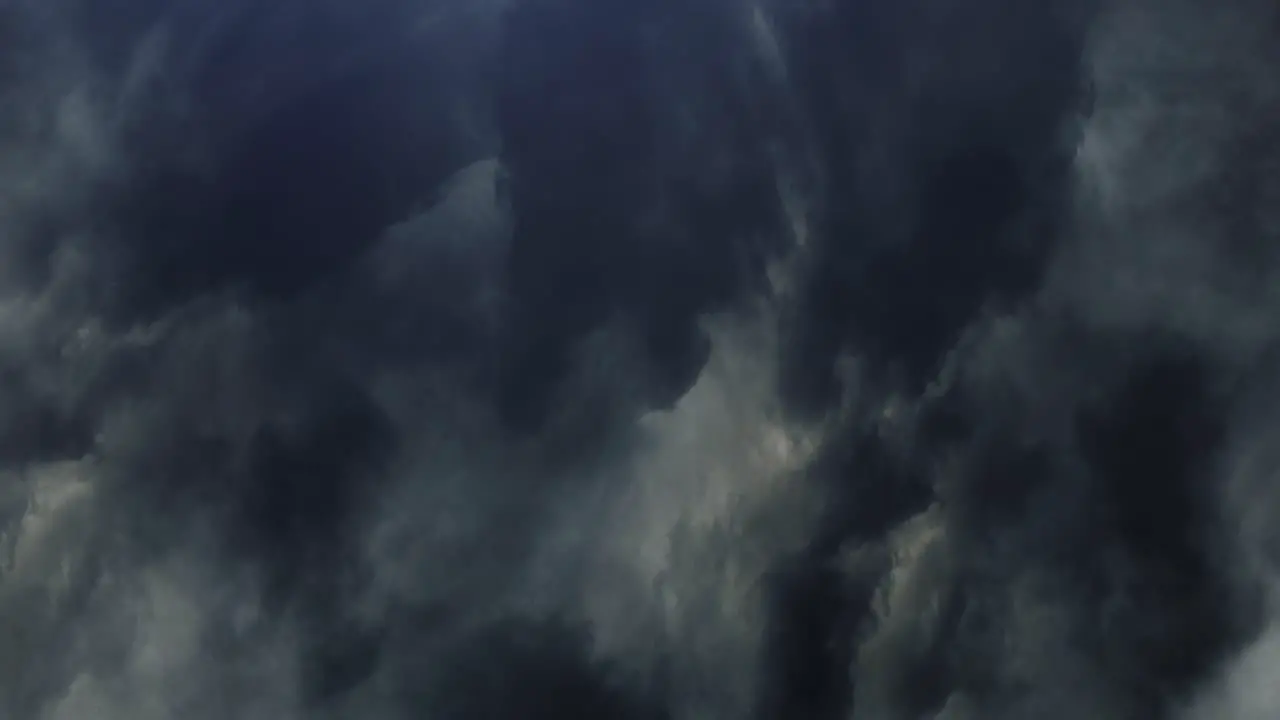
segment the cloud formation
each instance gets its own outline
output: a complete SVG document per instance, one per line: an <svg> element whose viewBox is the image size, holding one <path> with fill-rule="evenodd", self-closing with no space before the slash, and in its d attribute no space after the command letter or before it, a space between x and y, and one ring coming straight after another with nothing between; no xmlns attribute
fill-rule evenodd
<svg viewBox="0 0 1280 720"><path fill-rule="evenodd" d="M510 0L502 2L224 3L184 0L100 4L63 1L0 8L0 715L17 720L537 718L1164 718L1250 720L1273 715L1276 627L1274 512L1276 199L1280 188L1274 10L1262 1L827 3Z"/></svg>

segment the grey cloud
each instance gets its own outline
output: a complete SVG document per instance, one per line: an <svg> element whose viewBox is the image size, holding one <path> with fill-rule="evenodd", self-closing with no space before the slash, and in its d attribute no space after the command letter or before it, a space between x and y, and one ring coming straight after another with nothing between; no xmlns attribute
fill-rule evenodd
<svg viewBox="0 0 1280 720"><path fill-rule="evenodd" d="M29 122L5 126L0 168L0 635L0 713L15 720L472 717L773 718L1259 717L1272 708L1267 662L1273 653L1272 418L1272 154L1264 121L1276 101L1261 5L1110 3L1103 13L1002 4L813 5L524 2L475 5L378 3L357 23L347 6L140 4L132 17L67 2L32 25L62 44L27 43L3 67ZM1093 78L1093 113L1080 112L1078 60ZM96 17L110 29L90 43L81 26Z"/></svg>

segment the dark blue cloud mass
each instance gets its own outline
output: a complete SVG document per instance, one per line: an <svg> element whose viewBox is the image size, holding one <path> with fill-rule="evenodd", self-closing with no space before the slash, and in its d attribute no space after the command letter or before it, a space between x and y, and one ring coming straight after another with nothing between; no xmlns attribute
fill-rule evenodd
<svg viewBox="0 0 1280 720"><path fill-rule="evenodd" d="M903 1L443 0L14 0L0 5L0 718L19 720L367 720L535 718L670 720L1260 719L1276 716L1275 372L1280 260L1277 10L1263 0Z"/></svg>

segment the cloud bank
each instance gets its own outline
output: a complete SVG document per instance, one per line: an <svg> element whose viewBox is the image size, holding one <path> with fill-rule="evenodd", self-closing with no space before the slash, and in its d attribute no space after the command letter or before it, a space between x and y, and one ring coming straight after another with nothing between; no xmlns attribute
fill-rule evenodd
<svg viewBox="0 0 1280 720"><path fill-rule="evenodd" d="M1276 553L1273 535L1280 149L1275 9L1263 1L1042 3L540 0L343 2L61 1L0 6L0 716L22 720L537 718L823 718L857 720L1098 717L1251 720L1275 715Z"/></svg>

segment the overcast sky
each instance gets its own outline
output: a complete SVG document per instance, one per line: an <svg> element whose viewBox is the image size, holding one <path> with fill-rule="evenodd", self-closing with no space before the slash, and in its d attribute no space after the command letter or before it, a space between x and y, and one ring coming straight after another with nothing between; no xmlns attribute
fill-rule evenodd
<svg viewBox="0 0 1280 720"><path fill-rule="evenodd" d="M15 720L790 720L1257 719L1280 717L1280 534L1280 129L1280 14L1267 0L470 0L11 0L0 4L0 717Z"/></svg>

